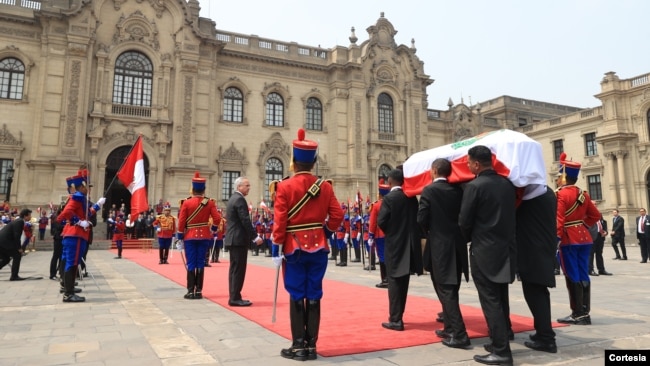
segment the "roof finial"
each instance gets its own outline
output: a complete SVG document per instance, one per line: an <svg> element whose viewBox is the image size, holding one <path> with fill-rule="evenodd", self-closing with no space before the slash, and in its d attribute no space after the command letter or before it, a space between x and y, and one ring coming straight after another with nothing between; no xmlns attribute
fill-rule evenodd
<svg viewBox="0 0 650 366"><path fill-rule="evenodd" d="M356 43L358 39L355 34L355 27L351 27L351 37L350 35L349 39L352 44L356 44Z"/></svg>

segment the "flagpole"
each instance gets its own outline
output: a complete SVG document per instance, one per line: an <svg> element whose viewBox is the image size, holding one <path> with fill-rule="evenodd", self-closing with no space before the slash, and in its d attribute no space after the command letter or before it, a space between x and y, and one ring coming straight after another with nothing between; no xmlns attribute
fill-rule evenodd
<svg viewBox="0 0 650 366"><path fill-rule="evenodd" d="M137 138L129 151L123 161L121 165L118 169L117 172L121 170L125 163L127 159L125 158L130 155L138 141L138 140L142 138L142 134L139 134L138 138ZM117 173L116 173L104 192L103 198L104 196L105 198L108 191L109 191L113 184L117 176Z"/></svg>

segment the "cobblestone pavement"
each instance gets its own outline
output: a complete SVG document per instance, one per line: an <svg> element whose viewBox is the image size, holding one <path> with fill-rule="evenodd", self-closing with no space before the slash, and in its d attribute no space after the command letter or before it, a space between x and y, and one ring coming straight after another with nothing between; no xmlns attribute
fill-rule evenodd
<svg viewBox="0 0 650 366"><path fill-rule="evenodd" d="M0 287L3 297L0 313L0 365L148 365L292 365L296 362L279 357L279 350L290 345L287 340L210 301L184 301L182 287L127 260L113 260L114 254L106 250L91 250L88 259L89 270L93 275L80 284L88 300L84 303L72 304L62 303L58 282L47 279L51 252L39 250L23 257L20 276L44 276L43 280L9 281L9 268L0 271ZM557 329L558 354L551 354L532 351L522 345L530 333L519 333L511 343L516 365L557 365L588 366L604 364L604 349L650 349L649 302L650 263L641 264L637 246L629 248L629 261L612 261L611 248L606 247L606 268L615 275L592 277L592 326L571 326ZM473 350L450 349L439 343L422 346L330 358L320 357L309 364L368 365L475 365L472 355L485 353L481 347L488 339L472 339ZM327 278L368 286L378 283L379 271L363 272L360 262L344 267L329 266ZM553 319L570 314L563 278L557 276L559 288L551 289ZM530 314L523 297L520 284L516 281L510 288L511 312L526 316ZM410 294L436 298L428 276L412 277ZM461 300L463 304L479 307L476 291L471 281L461 286ZM249 263L272 267L269 257L249 257Z"/></svg>

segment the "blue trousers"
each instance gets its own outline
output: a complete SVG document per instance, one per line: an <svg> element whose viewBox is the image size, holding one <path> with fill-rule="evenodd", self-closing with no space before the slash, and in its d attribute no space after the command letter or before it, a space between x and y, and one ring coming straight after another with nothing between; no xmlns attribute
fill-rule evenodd
<svg viewBox="0 0 650 366"><path fill-rule="evenodd" d="M81 256L85 251L87 246L87 240L77 237L64 237L62 242L63 246L62 259L65 260L65 272L79 264Z"/></svg>
<svg viewBox="0 0 650 366"><path fill-rule="evenodd" d="M322 285L328 262L328 251L322 250L312 253L297 250L293 254L286 256L284 268L284 282L285 288L290 295L292 300L298 301L303 299L314 300L320 300L323 295Z"/></svg>
<svg viewBox="0 0 650 366"><path fill-rule="evenodd" d="M159 236L158 241L160 250L161 249L169 249L171 245L172 240L171 236L170 238L160 238Z"/></svg>
<svg viewBox="0 0 650 366"><path fill-rule="evenodd" d="M577 283L580 282L590 282L589 271L589 261L592 244L578 244L574 245L560 246L558 253L560 264L565 274L571 282Z"/></svg>
<svg viewBox="0 0 650 366"><path fill-rule="evenodd" d="M213 241L210 239L202 239L198 240L184 240L184 248L188 270L188 271L192 271L195 269L203 269L205 265L205 260L208 249L211 247Z"/></svg>

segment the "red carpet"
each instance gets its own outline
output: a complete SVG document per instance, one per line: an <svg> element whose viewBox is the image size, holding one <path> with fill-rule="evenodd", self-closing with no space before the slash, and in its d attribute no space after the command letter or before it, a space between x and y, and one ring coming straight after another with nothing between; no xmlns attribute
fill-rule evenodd
<svg viewBox="0 0 650 366"><path fill-rule="evenodd" d="M442 323L435 322L436 315L441 309L439 301L421 297L409 295L404 316L405 332L399 332L383 329L380 324L388 319L388 297L387 290L361 286L325 279L322 303L321 326L318 345L318 354L327 357L361 353L435 343L441 341L432 330L442 328ZM228 262L222 259L220 263L212 264L212 268L206 268L203 296L286 338L291 339L288 304L289 296L282 286L282 278L280 278L276 323L271 323L275 272L273 269L249 264L242 296L254 302L252 307L228 307ZM175 252L169 265L158 265L158 253L155 249L148 253L137 250L123 251L123 257L179 283L178 301L193 301L183 299L186 275L179 253ZM487 337L487 327L480 308L461 305L461 309L470 338ZM514 332L534 330L532 318L512 314L511 319Z"/></svg>

